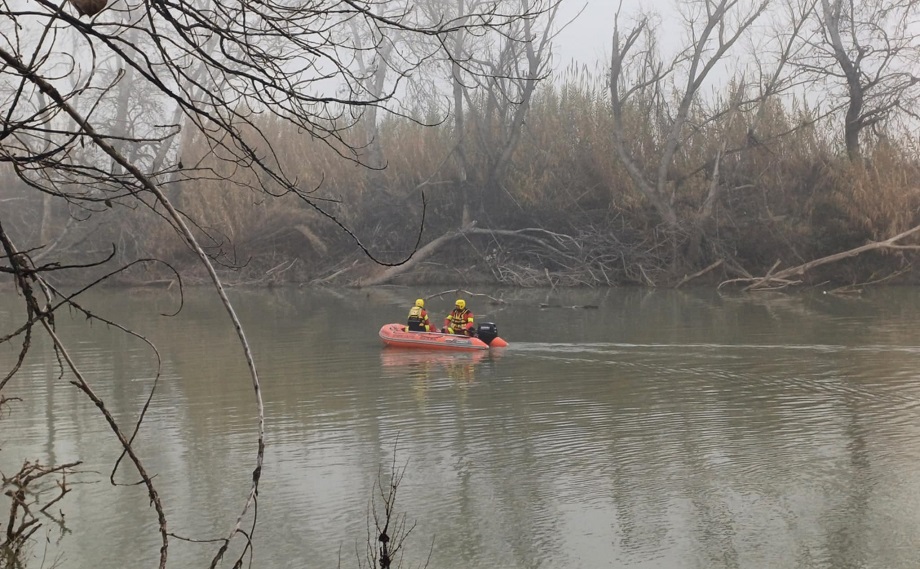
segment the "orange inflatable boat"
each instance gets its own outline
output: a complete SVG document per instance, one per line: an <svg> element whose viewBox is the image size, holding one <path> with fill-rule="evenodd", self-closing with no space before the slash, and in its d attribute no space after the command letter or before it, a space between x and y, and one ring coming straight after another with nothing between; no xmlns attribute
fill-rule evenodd
<svg viewBox="0 0 920 569"><path fill-rule="evenodd" d="M508 343L497 335L497 330L494 324L490 323L480 324L477 329L477 335L474 337L436 332L421 332L407 331L404 324L392 323L383 325L378 334L385 345L393 346L434 350L474 351L492 348L507 347Z"/></svg>

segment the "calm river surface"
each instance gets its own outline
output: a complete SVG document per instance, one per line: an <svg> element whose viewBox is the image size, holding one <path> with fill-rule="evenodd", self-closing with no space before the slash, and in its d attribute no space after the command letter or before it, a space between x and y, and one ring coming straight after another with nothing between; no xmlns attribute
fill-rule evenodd
<svg viewBox="0 0 920 569"><path fill-rule="evenodd" d="M510 348L481 357L384 349L376 336L381 324L402 320L415 298L444 290L385 288L366 291L294 290L232 293L252 344L264 387L267 446L253 568L332 568L365 565L368 511L378 473L388 473L393 462L406 467L396 506L415 527L405 544L403 567L458 568L917 568L920 545L920 289L871 290L861 298L841 298L814 292L786 295L643 290L567 291L481 291L507 299L505 306L466 296L479 321L495 321ZM137 444L162 496L171 532L198 539L226 536L241 509L254 465L256 437L255 401L239 344L213 293L194 290L174 319L157 315L175 309L175 296L165 292L108 291L83 300L96 312L125 324L154 341L163 357L163 375ZM47 342L39 340L24 369L2 394L23 398L0 416L0 471L8 475L27 457L53 464L85 460L73 492L59 503L71 532L63 536L46 523L32 568L57 558L61 568L111 569L157 567L157 521L142 486L111 486L107 480L120 447L91 402L62 378ZM59 331L94 388L118 418L130 426L151 388L156 357L143 343L105 326L61 312ZM170 567L206 568L217 546L170 540ZM0 336L19 324L23 313L13 292L0 295ZM453 296L427 302L438 323L452 305ZM15 361L16 346L1 345L3 372ZM121 468L116 480L136 482L131 468ZM3 528L10 505L0 496Z"/></svg>

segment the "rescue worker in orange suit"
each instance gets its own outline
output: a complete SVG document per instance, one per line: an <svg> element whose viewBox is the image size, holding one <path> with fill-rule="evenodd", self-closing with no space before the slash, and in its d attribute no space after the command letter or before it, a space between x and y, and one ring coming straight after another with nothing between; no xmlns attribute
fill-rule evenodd
<svg viewBox="0 0 920 569"><path fill-rule="evenodd" d="M453 334L461 334L469 336L474 336L474 317L472 312L466 308L466 302L462 299L458 299L455 304L455 308L445 319L445 326L444 331Z"/></svg>
<svg viewBox="0 0 920 569"><path fill-rule="evenodd" d="M406 331L426 332L431 331L431 325L427 311L424 308L424 299L417 299L414 306L409 311Z"/></svg>

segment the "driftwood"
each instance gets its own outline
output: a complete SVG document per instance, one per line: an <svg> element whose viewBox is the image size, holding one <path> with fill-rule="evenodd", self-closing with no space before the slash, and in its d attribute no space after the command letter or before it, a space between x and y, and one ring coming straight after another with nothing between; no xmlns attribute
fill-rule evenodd
<svg viewBox="0 0 920 569"><path fill-rule="evenodd" d="M558 242L565 240L571 240L571 237L538 228L527 228L516 230L498 230L477 228L475 221L458 230L450 231L435 239L419 249L403 264L396 266L390 267L376 275L359 280L354 286L361 287L367 287L380 285L388 283L398 276L409 271L424 260L430 257L446 244L461 236L482 235L512 237L535 243L548 250L558 254L565 254L549 243L531 234L538 233L551 237Z"/></svg>
<svg viewBox="0 0 920 569"><path fill-rule="evenodd" d="M882 277L865 282L846 285L826 291L827 294L842 296L849 295L860 295L864 287L880 284L894 279L910 271L910 267L908 267Z"/></svg>
<svg viewBox="0 0 920 569"><path fill-rule="evenodd" d="M693 274L684 276L674 287L675 289L680 287L688 282L705 274L711 271L720 266L724 261L720 259L701 270Z"/></svg>
<svg viewBox="0 0 920 569"><path fill-rule="evenodd" d="M437 298L441 298L447 295L473 297L483 297L489 299L489 303L494 305L501 304L506 304L506 301L500 298L497 298L484 293L477 293L463 289L450 289L448 290L428 295L427 299Z"/></svg>
<svg viewBox="0 0 920 569"><path fill-rule="evenodd" d="M358 281L354 286L363 287L375 286L385 284L401 274L405 273L433 254L444 245L468 231L471 226L457 231L451 231L435 239L419 249L404 263L400 265L390 267L377 275L365 278Z"/></svg>
<svg viewBox="0 0 920 569"><path fill-rule="evenodd" d="M324 285L329 283L335 280L339 276L347 272L352 269L357 265L358 261L356 260L350 265L340 269L338 269L326 276L315 279L309 282L312 285Z"/></svg>
<svg viewBox="0 0 920 569"><path fill-rule="evenodd" d="M740 283L751 283L742 290L764 290L781 288L801 284L801 277L810 269L860 255L865 252L877 250L920 250L920 245L899 245L898 242L910 236L920 232L920 224L883 241L873 242L848 250L817 259L775 273L773 272L781 262L777 261L764 277L740 278L732 279L720 283L719 288L729 284Z"/></svg>

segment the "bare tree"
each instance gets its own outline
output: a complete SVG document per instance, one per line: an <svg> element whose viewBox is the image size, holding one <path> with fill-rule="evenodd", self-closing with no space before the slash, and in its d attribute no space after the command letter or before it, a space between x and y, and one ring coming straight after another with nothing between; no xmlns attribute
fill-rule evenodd
<svg viewBox="0 0 920 569"><path fill-rule="evenodd" d="M478 214L484 214L501 201L496 200L504 191L502 177L508 167L519 144L525 125L526 118L538 83L548 76L556 17L559 3L553 2L543 5L533 0L519 0L520 12L535 14L517 21L509 33L501 35L496 52L490 61L473 58L477 71L472 75L483 79L478 90L464 90L464 98L476 124L475 132L485 164L477 186L480 190L478 198Z"/></svg>
<svg viewBox="0 0 920 569"><path fill-rule="evenodd" d="M397 493L406 471L406 463L399 467L396 462L398 441L394 443L393 460L387 475L380 469L375 484L376 496L372 496L369 506L364 560L357 554L358 567L370 569L378 565L380 569L391 569L391 567L401 567L406 543L416 526L414 522L409 524L405 513L398 512L396 508ZM427 567L430 560L431 550L429 550L428 561L419 567ZM370 527L373 519L373 528Z"/></svg>
<svg viewBox="0 0 920 569"><path fill-rule="evenodd" d="M240 513L215 551L212 567L221 560L233 540L243 539L243 556L251 550L265 442L260 379L248 341L214 264L201 242L202 228L170 199L168 185L204 178L244 186L265 197L293 196L348 231L311 192L321 180L302 181L288 176L274 151L272 134L263 130L262 116L271 116L328 145L344 159L363 164L366 140L354 144L347 130L361 123L363 110L400 113L389 105L401 79L410 76L425 59L395 59L384 38L440 38L439 47L455 33L511 33L528 14L501 13L495 3L485 3L454 17L426 23L407 10L394 12L386 0L324 0L294 4L281 0L136 3L107 7L106 0L71 0L71 4L41 0L0 2L0 166L13 172L27 187L80 213L76 221L108 216L111 224L138 209L172 228L203 265L236 331L249 371L255 400L257 427L251 485ZM165 512L153 480L133 447L133 435L116 422L56 333L55 312L65 305L97 321L94 313L78 304L76 295L119 272L153 259L140 258L106 270L67 293L49 275L101 267L116 256L116 249L89 264L73 263L70 257L48 254L43 263L37 260L48 248L48 232L38 232L34 241L8 231L11 208L0 209L0 272L11 276L25 303L22 324L0 342L20 340L20 358L0 382L0 390L23 363L36 328L47 334L72 383L98 407L140 478L155 508L161 541L159 567L166 567L169 541ZM182 149L194 143L204 149L192 164L182 161ZM382 90L378 80L382 63L395 80ZM382 56L376 64L362 68L354 63L366 55ZM373 38L369 43L352 43L347 37ZM449 50L425 56L452 59Z"/></svg>
<svg viewBox="0 0 920 569"><path fill-rule="evenodd" d="M863 140L868 130L884 138L886 125L896 124L899 119L915 120L919 117L916 110L920 97L920 32L916 25L920 12L920 3L915 0L856 2L852 0L806 0L799 5L813 11L816 30L806 41L810 49L801 51L795 62L800 70L810 75L819 92L828 92L835 109L846 108L843 120L843 137L847 155L851 161L858 161L863 156Z"/></svg>
<svg viewBox="0 0 920 569"><path fill-rule="evenodd" d="M701 224L712 212L719 190L718 157L725 153L725 146L717 151L716 159L711 162L712 180L703 202L696 207L702 218L684 219L677 205L680 198L678 185L686 172L698 171L699 165L684 165L682 171L676 163L687 154L687 145L708 125L735 112L746 98L744 79L737 81L734 94L714 108L704 112L704 87L719 67L726 65L726 58L735 44L766 11L768 0L695 0L682 4L682 18L686 32L687 45L668 61L662 60L653 15L643 14L627 29L620 29L625 17L622 13L622 2L615 17L610 69L610 102L614 121L613 136L618 158L626 169L634 186L652 205L670 232L675 233L688 229L690 224ZM650 136L640 134L651 130Z"/></svg>
<svg viewBox="0 0 920 569"><path fill-rule="evenodd" d="M392 63L394 57L405 58L419 57L410 65L414 67L426 58L427 53L418 54L416 49L396 49L403 36L400 30L390 30L390 35L384 35L384 30L359 25L358 20L352 19L349 23L352 39L356 48L355 59L359 75L369 103L378 103L392 97L394 93L388 89L393 86L388 84L391 67L397 77L405 77L399 73L401 65ZM371 104L364 108L355 109L362 115L363 138L360 142L366 154L365 163L372 168L379 169L385 167L385 160L378 129L379 114L376 104ZM386 4L380 3L375 6L376 15L382 18L388 15L399 15L392 8L388 8Z"/></svg>
<svg viewBox="0 0 920 569"><path fill-rule="evenodd" d="M457 184L461 189L462 218L460 224L466 226L474 215L484 215L503 191L502 178L519 144L533 96L540 81L548 77L558 8L561 0L505 0L495 3L482 0L429 0L424 5L431 18L448 14L453 17L489 4L500 5L502 10L522 15L512 26L485 34L476 29L462 28L447 37L445 47L449 55L446 59L451 88L453 134L454 138L453 155L457 170Z"/></svg>

